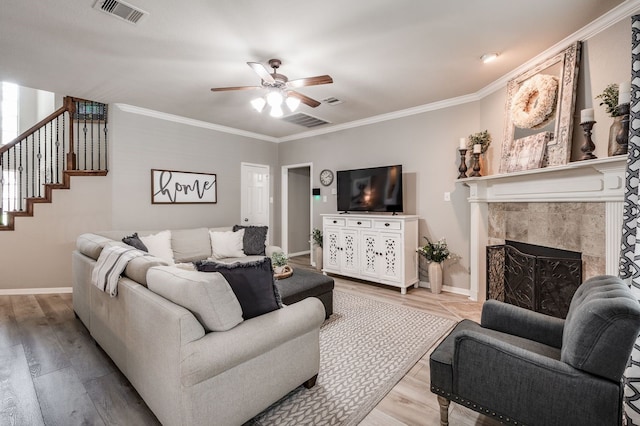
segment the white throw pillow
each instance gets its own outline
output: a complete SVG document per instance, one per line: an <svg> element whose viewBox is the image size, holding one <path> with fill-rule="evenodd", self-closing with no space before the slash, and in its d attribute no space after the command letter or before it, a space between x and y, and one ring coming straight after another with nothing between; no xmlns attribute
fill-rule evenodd
<svg viewBox="0 0 640 426"><path fill-rule="evenodd" d="M212 257L215 259L222 259L232 257L245 257L243 247L244 229L235 232L231 231L224 232L210 231L210 235L212 250Z"/></svg>
<svg viewBox="0 0 640 426"><path fill-rule="evenodd" d="M173 264L174 263L173 252L171 245L171 230L166 230L152 235L139 237L140 239L148 249L149 254L167 261Z"/></svg>

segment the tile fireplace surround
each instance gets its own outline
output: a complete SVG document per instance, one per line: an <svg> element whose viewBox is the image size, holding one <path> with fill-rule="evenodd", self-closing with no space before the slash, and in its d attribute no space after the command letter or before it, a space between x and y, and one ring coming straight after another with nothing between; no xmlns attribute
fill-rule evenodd
<svg viewBox="0 0 640 426"><path fill-rule="evenodd" d="M486 245L501 244L507 239L583 252L584 278L603 273L617 275L621 233L626 159L626 155L601 159L573 162L566 165L483 177L462 179L458 181L469 187L470 223L470 300L486 300Z"/></svg>

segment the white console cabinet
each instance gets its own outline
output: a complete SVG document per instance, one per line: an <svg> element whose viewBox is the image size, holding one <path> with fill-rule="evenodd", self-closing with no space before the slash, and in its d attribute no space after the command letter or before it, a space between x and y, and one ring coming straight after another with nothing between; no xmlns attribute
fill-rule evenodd
<svg viewBox="0 0 640 426"><path fill-rule="evenodd" d="M412 285L418 286L418 259L416 251L418 247L418 216L403 215L345 214L323 215L323 233L324 237L323 254L323 271L384 284L400 287L402 294L406 294L406 289Z"/></svg>

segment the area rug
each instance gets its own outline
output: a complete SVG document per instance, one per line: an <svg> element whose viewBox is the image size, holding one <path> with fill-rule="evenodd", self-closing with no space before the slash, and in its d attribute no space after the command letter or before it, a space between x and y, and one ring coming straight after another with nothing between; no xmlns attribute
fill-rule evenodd
<svg viewBox="0 0 640 426"><path fill-rule="evenodd" d="M252 423L259 426L276 425L357 425L431 347L454 325L455 321L443 318L414 309L378 301L365 297L334 290L334 314L323 325L320 331L320 349L321 353L320 370L317 384L311 389L300 387L290 393L255 418Z"/></svg>

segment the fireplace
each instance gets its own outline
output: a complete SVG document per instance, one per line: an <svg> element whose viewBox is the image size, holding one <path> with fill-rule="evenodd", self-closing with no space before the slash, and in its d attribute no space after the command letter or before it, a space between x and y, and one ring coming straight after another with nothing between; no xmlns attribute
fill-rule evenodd
<svg viewBox="0 0 640 426"><path fill-rule="evenodd" d="M498 300L531 310L560 318L565 318L573 295L582 281L582 254L577 252L506 240L504 245L494 245L486 247L487 263L487 299L493 299Z"/></svg>

